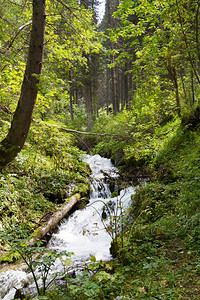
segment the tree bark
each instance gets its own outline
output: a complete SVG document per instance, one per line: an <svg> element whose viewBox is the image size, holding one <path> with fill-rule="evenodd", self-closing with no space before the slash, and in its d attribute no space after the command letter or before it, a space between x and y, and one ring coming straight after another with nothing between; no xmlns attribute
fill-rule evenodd
<svg viewBox="0 0 200 300"><path fill-rule="evenodd" d="M200 78L198 73L195 67L195 66L192 56L191 51L187 37L186 32L184 28L183 19L181 15L181 13L178 0L176 0L177 11L180 25L181 27L181 29L185 43L186 47L186 50L188 54L189 61L195 76L196 76L197 81L200 86ZM197 32L198 34L198 27L196 27ZM197 19L198 19L198 14L196 15ZM196 35L197 41L198 43L198 39Z"/></svg>
<svg viewBox="0 0 200 300"><path fill-rule="evenodd" d="M70 102L70 117L72 122L74 122L74 117L73 104L73 100L74 90L72 86L72 74L71 70L69 70L69 74L70 86L69 90Z"/></svg>
<svg viewBox="0 0 200 300"><path fill-rule="evenodd" d="M87 129L90 130L92 129L93 125L93 110L92 105L93 101L92 97L91 82L87 82L85 86L85 100L87 115L88 120L87 123Z"/></svg>
<svg viewBox="0 0 200 300"><path fill-rule="evenodd" d="M73 105L73 94L71 86L70 88L70 92L69 90L70 98L70 117L72 122L74 122L74 118Z"/></svg>
<svg viewBox="0 0 200 300"><path fill-rule="evenodd" d="M113 110L113 114L116 115L119 111L118 92L117 94L117 73L116 66L113 66L112 69L112 96ZM112 58L112 63L114 63L114 55Z"/></svg>
<svg viewBox="0 0 200 300"><path fill-rule="evenodd" d="M166 67L168 71L169 77L172 82L174 86L176 98L176 104L178 116L181 116L181 107L179 94L179 90L177 76L176 70L173 65L172 67L171 58L168 58L166 62Z"/></svg>
<svg viewBox="0 0 200 300"><path fill-rule="evenodd" d="M44 42L45 20L45 0L33 0L32 28L27 62L19 100L18 105L14 114L10 129L7 136L5 138L0 144L0 170L13 160L21 150L26 140L29 130L32 118L33 111L38 92L39 76L41 72L43 56Z"/></svg>

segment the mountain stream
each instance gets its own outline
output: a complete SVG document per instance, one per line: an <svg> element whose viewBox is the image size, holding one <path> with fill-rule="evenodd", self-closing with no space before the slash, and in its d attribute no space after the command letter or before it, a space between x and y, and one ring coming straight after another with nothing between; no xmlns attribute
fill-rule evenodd
<svg viewBox="0 0 200 300"><path fill-rule="evenodd" d="M131 197L134 193L134 187L129 187L122 190L118 196L111 198L111 195L114 190L117 194L117 188L116 181L119 176L117 168L114 167L109 159L101 157L101 156L97 154L93 156L86 155L83 160L88 163L92 171L90 180L91 186L90 200L88 205L83 209L77 210L73 213L61 223L57 232L53 234L47 246L50 249L55 249L59 251L65 251L74 253L71 258L73 265L87 263L90 259L91 255L95 257L97 261L101 260L105 261L111 259L110 248L112 239L111 235L111 231L107 230L111 225L110 223L112 214L113 215L120 217L125 208L130 204ZM10 269L6 271L0 272L0 299L7 300L13 299L17 289L23 288L23 286L28 285L28 290L34 287L31 274L24 271L24 267L21 267L21 269L15 270ZM61 272L62 264L57 260L51 271L53 275L57 272Z"/></svg>

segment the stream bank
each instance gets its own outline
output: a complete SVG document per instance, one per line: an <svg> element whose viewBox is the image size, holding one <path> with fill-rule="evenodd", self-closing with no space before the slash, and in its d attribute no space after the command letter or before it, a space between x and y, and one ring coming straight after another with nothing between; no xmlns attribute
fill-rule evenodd
<svg viewBox="0 0 200 300"><path fill-rule="evenodd" d="M177 299L199 299L199 181L199 149L200 145L199 132L179 129L173 135L169 143L169 136L166 144L155 158L155 167L159 176L153 178L152 183L144 184L137 190L130 215L129 222L126 226L124 236L124 244L118 260L108 262L93 276L92 281L88 280L84 282L73 277L72 288L67 287L63 290L58 287L55 291L47 294L47 299L67 300L92 299L115 299L118 295L127 299L144 299L148 298L172 300ZM171 176L166 176L170 170Z"/></svg>
<svg viewBox="0 0 200 300"><path fill-rule="evenodd" d="M122 224L118 222L117 228L114 220L123 218L124 210L134 193L134 189L130 187L120 191L119 195L111 198L111 191L109 187L112 186L112 190L118 195L118 188L116 184L116 181L119 176L116 168L111 163L109 159L101 158L98 154L92 157L88 156L84 159L88 163L89 163L92 170L91 178L92 191L90 195L90 202L84 209L76 211L61 224L58 232L53 235L48 244L48 249L51 250L73 252L74 254L71 259L76 269L78 265L88 262L95 257L95 261L105 261L111 259L112 257L109 250L111 241L116 238L116 234L118 234ZM13 287L21 289L27 280L31 280L26 278L23 270L14 271L12 270L0 275L0 282L3 281L4 289L1 294L5 300L12 299L14 291L11 287L13 283L7 278L11 277L14 283ZM51 271L52 277L53 274L62 272L63 264L56 260L54 267ZM15 272L17 279L13 278ZM33 284L31 284L31 291L33 288ZM22 278L22 284L19 279L19 278ZM39 271L35 270L36 274Z"/></svg>

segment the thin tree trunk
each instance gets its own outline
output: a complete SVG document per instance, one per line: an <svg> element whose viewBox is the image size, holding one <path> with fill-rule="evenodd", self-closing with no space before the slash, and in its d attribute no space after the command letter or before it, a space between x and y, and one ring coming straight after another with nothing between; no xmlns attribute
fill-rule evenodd
<svg viewBox="0 0 200 300"><path fill-rule="evenodd" d="M73 105L73 95L72 88L70 88L70 113L71 121L74 122L74 118Z"/></svg>
<svg viewBox="0 0 200 300"><path fill-rule="evenodd" d="M74 118L73 105L73 91L72 84L71 82L69 91L70 99L70 113L71 121L74 122ZM69 78L72 83L72 78L71 71L69 71Z"/></svg>
<svg viewBox="0 0 200 300"><path fill-rule="evenodd" d="M127 110L129 107L129 95L130 91L129 89L128 78L129 74L127 72L124 76L124 93L125 103ZM127 63L126 65L126 72L127 70Z"/></svg>
<svg viewBox="0 0 200 300"><path fill-rule="evenodd" d="M86 108L88 120L87 129L90 130L92 129L93 123L93 116L92 101L93 103L92 98L91 83L87 83L85 86L85 98Z"/></svg>
<svg viewBox="0 0 200 300"><path fill-rule="evenodd" d="M174 79L174 83L176 98L176 102L177 108L178 116L181 116L181 112L180 101L179 92L177 78L175 75Z"/></svg>
<svg viewBox="0 0 200 300"><path fill-rule="evenodd" d="M121 110L123 110L125 105L125 73L124 75L125 70L123 67L121 77Z"/></svg>
<svg viewBox="0 0 200 300"><path fill-rule="evenodd" d="M39 76L41 72L43 56L43 52L45 23L45 0L33 0L33 6L32 27L31 34L28 57L23 81L21 89L21 92L17 108L14 114L10 129L5 139L1 142L0 147L0 169L1 169L14 159L21 150L26 140L29 130L32 118L33 111L38 92Z"/></svg>
<svg viewBox="0 0 200 300"><path fill-rule="evenodd" d="M117 73L116 66L113 66L112 69L112 96L113 110L113 114L116 115L119 110L119 105L117 91ZM112 58L112 63L114 63L114 55Z"/></svg>
<svg viewBox="0 0 200 300"><path fill-rule="evenodd" d="M191 102L191 106L193 106L195 102L195 98L194 85L194 75L192 70L191 73L191 87L192 95Z"/></svg>
<svg viewBox="0 0 200 300"><path fill-rule="evenodd" d="M174 86L176 98L176 103L178 116L181 116L181 109L179 93L179 89L178 85L177 74L175 69L172 65L171 60L171 58L168 58L167 62L166 60L166 67L168 71L170 80L171 80Z"/></svg>
<svg viewBox="0 0 200 300"><path fill-rule="evenodd" d="M181 28L181 29L185 43L186 47L186 51L188 52L188 56L190 64L195 75L198 82L199 85L200 83L200 79L195 67L194 62L192 57L191 52L188 41L185 30L184 31L184 26L181 14L179 5L178 0L176 0L176 3L178 15ZM198 26L197 29L198 31Z"/></svg>
<svg viewBox="0 0 200 300"><path fill-rule="evenodd" d="M199 2L197 7L195 19L195 23L196 37L196 46L197 50L198 64L198 72L200 72L200 52L199 37L199 16L200 12L199 14L200 8L200 2Z"/></svg>
<svg viewBox="0 0 200 300"><path fill-rule="evenodd" d="M180 76L181 80L184 93L184 95L186 103L187 103L187 94L186 90L183 76L182 71L180 71Z"/></svg>
<svg viewBox="0 0 200 300"><path fill-rule="evenodd" d="M106 68L106 102L107 116L109 113L109 105L110 89L110 83L109 85L110 81L110 68L109 70L107 66Z"/></svg>

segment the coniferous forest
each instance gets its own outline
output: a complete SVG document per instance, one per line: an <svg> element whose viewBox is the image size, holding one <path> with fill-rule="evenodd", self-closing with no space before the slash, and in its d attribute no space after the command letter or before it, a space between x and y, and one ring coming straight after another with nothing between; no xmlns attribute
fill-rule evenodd
<svg viewBox="0 0 200 300"><path fill-rule="evenodd" d="M33 294L16 289L15 299L162 299L200 299L200 240L200 52L200 2L196 0L41 0L0 0L0 273L24 262L34 278L37 293ZM106 228L112 237L111 250L113 257L110 261L99 261L93 256L81 275L73 276L63 273L64 284L47 284L48 273L60 253L49 253L38 263L34 257L44 254L48 238L62 219L72 210L85 208L90 192L90 167L82 160L83 154L98 155L110 159L119 170L118 190L113 191L112 197L116 197L125 186L133 186L135 190L126 218L117 217L113 219L114 227ZM43 271L41 278L36 278L35 267ZM105 6L104 15L99 15L98 11L100 4ZM43 287L37 284L42 277Z"/></svg>

